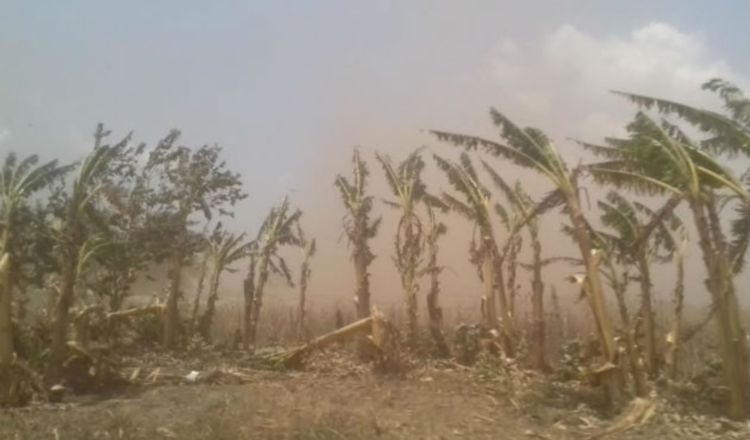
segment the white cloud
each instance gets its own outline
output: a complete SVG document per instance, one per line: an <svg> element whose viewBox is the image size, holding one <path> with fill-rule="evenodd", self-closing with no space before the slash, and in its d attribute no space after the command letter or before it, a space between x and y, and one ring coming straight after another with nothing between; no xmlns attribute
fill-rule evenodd
<svg viewBox="0 0 750 440"><path fill-rule="evenodd" d="M710 78L721 77L743 85L747 83L747 79L734 72L726 62L712 56L709 48L700 34L685 33L665 23L650 23L624 36L598 37L566 24L544 38L540 42L523 47L508 39L501 40L491 54L488 66L489 76L501 90L504 110L522 118L522 122L541 126L558 136L602 136L622 128L631 109L607 92L614 89L666 97L698 105L716 106L718 101L710 94L700 90L700 85Z"/></svg>
<svg viewBox="0 0 750 440"><path fill-rule="evenodd" d="M510 43L505 39L499 42L484 67L484 81L489 77L491 86L497 93L496 106L518 123L536 126L548 132L557 143L565 145L562 149L570 163L576 163L582 150L563 141L566 136L598 142L604 136L621 135L635 110L630 103L609 93L613 89L662 97L716 109L722 102L712 93L701 90L700 86L710 78L720 77L736 83L745 90L750 90L748 78L733 70L729 64L712 53L711 48L700 34L686 33L664 23L650 23L625 35L617 36L597 36L568 25L562 26L536 42ZM691 258L690 283L699 287L703 273L699 259ZM696 290L694 298L703 298Z"/></svg>
<svg viewBox="0 0 750 440"><path fill-rule="evenodd" d="M564 26L548 38L541 51L543 56L542 60L552 72L572 75L576 85L647 88L656 92L688 92L692 95L697 94L697 85L714 76L732 74L725 62L710 59L699 36L685 34L666 24L652 23L634 31L628 38L610 38L599 40L570 26Z"/></svg>

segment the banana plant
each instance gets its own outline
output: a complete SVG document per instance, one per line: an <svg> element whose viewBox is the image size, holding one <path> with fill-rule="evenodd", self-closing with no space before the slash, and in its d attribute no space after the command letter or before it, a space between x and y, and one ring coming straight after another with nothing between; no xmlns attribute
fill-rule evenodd
<svg viewBox="0 0 750 440"><path fill-rule="evenodd" d="M297 226L302 213L299 209L292 211L289 202L286 197L279 206L272 208L263 223L254 242L250 245L252 254L256 257L255 265L252 269L253 274L257 273L257 279L253 280L253 289L252 304L245 307L251 313L245 317L247 333L247 347L254 347L256 342L259 319L266 285L271 272L282 275L289 284L293 285L292 277L285 259L278 254L281 247L286 246L302 247L304 238L300 234L301 229Z"/></svg>
<svg viewBox="0 0 750 440"><path fill-rule="evenodd" d="M469 220L474 224L474 236L471 247L472 257L481 269L480 273L484 286L483 308L486 327L492 329L498 329L496 297L499 301L504 348L508 356L514 356L515 348L513 323L505 293L505 285L500 267L500 255L495 236L491 212L493 206L490 192L481 182L468 154L462 152L459 164L434 154L437 165L446 175L451 185L464 201L448 193L442 193L442 200L449 209Z"/></svg>
<svg viewBox="0 0 750 440"><path fill-rule="evenodd" d="M107 238L98 238L94 232L97 228L99 214L96 208L110 182L112 170L110 166L115 157L126 148L130 141L130 134L115 144L104 144L106 138L109 134L100 123L95 133L95 142L93 151L80 163L69 192L63 196L60 205L60 221L56 232L57 240L57 255L60 267L60 282L53 313L53 322L47 380L52 385L60 382L68 335L69 312L76 299L76 288L83 269L107 244Z"/></svg>
<svg viewBox="0 0 750 440"><path fill-rule="evenodd" d="M419 204L425 195L425 187L421 175L425 165L418 150L409 155L403 162L394 167L390 157L377 154L376 157L382 166L394 200L383 200L386 204L401 211L394 242L395 251L394 262L400 274L401 282L404 292L408 325L408 339L413 346L417 342L418 322L417 310L418 306L417 293L419 289L419 270L423 262L424 240L424 234L422 221L416 211Z"/></svg>
<svg viewBox="0 0 750 440"><path fill-rule="evenodd" d="M311 260L317 251L316 240L314 239L304 240L304 253L303 260L300 267L299 284L298 326L298 335L301 340L305 340L308 338L307 321L307 311L306 307L308 287L312 272L310 266ZM302 236L301 231L298 236Z"/></svg>
<svg viewBox="0 0 750 440"><path fill-rule="evenodd" d="M517 264L521 267L528 267L532 273L532 329L531 334L532 360L535 367L541 371L548 371L550 367L546 359L546 331L544 305L544 285L542 277L543 262L541 241L539 236L540 228L540 222L539 215L531 216L536 204L518 181L512 186L485 161L482 161L482 165L490 176L495 185L505 197L511 209L510 213L500 204L496 204L496 209L510 235L508 248L510 253L509 264L509 286L511 310L513 307L516 287L515 283L516 257L520 248L520 242L519 229L527 229L532 249L532 261L530 265Z"/></svg>
<svg viewBox="0 0 750 440"><path fill-rule="evenodd" d="M724 101L729 114L722 114L663 99L618 92L641 108L628 126L628 137L607 139L605 145L591 146L591 150L608 160L588 169L599 182L640 193L667 195L685 200L691 212L708 276L706 283L717 311L716 316L725 385L729 391L726 406L726 414L735 419L745 418L750 411L750 400L745 392L750 386L750 371L745 331L742 326L738 296L734 278L742 268L750 239L750 185L721 163L721 159L727 156L750 153L750 102L735 86L720 80L712 80L703 87L718 92ZM727 200L735 206L736 216L732 223L731 238L728 238L719 216L720 207ZM680 125L680 121L704 137L697 140L687 134ZM648 110L654 110L663 116L656 119Z"/></svg>
<svg viewBox="0 0 750 440"><path fill-rule="evenodd" d="M366 194L366 184L369 173L366 164L356 149L353 154L353 176L351 181L342 175L336 176L335 185L339 190L341 198L346 210L346 216L344 222L344 232L352 248L352 259L354 264L356 283L356 291L355 295L357 318L362 319L370 316L370 294L369 267L375 257L370 248L369 241L377 235L382 218L370 220L373 204L373 197Z"/></svg>
<svg viewBox="0 0 750 440"><path fill-rule="evenodd" d="M59 167L56 160L38 166L39 156L32 155L19 161L15 154L8 153L0 170L0 214L1 218L0 231L0 404L11 401L13 396L8 395L12 387L11 366L14 352L12 315L13 293L17 280L13 273L19 270L19 259L18 239L24 227L20 222L20 216L30 197L49 186L68 171L70 167Z"/></svg>
<svg viewBox="0 0 750 440"><path fill-rule="evenodd" d="M429 276L430 286L426 298L430 332L435 345L437 356L448 357L450 353L443 331L443 311L439 304L440 284L439 276L443 269L438 262L438 241L447 231L447 226L437 218L436 210L446 212L449 208L438 198L428 194L423 199L428 221L425 234L425 239L427 250L427 262L420 274Z"/></svg>
<svg viewBox="0 0 750 440"><path fill-rule="evenodd" d="M664 357L665 361L665 367L669 378L676 379L678 374L679 368L678 358L682 342L682 320L684 305L684 288L685 266L684 262L687 254L687 246L689 238L684 226L680 226L675 233L678 237L677 244L672 253L672 258L677 270L676 282L675 282L673 303L672 322L666 337L667 349Z"/></svg>
<svg viewBox="0 0 750 440"><path fill-rule="evenodd" d="M597 231L592 233L595 245L600 252L602 264L600 266L602 276L611 289L615 296L622 326L622 330L626 356L633 381L633 386L636 396L646 396L648 392L645 372L641 360L642 356L638 346L636 333L637 329L633 321L627 306L626 295L629 283L632 279L629 273L629 265L623 264L617 249L621 244L618 237L602 231ZM571 236L572 232L568 228L566 232Z"/></svg>
<svg viewBox="0 0 750 440"><path fill-rule="evenodd" d="M231 265L248 256L251 248L251 244L247 242L243 242L245 239L245 234L240 234L236 235L222 229L221 223L218 223L209 239L208 248L208 253L212 271L211 277L209 281L209 287L206 308L198 323L198 331L206 341L211 341L211 335L210 333L216 308L216 303L219 298L219 288L222 274L227 271L232 271Z"/></svg>
<svg viewBox="0 0 750 440"><path fill-rule="evenodd" d="M612 323L603 294L603 287L598 268L599 261L595 254L591 237L587 228L581 201L579 179L582 172L581 168L570 169L551 141L541 130L531 127L521 128L495 109L490 109L490 115L493 122L500 130L502 141L493 141L481 137L435 130L431 131L439 140L469 150L481 149L493 156L507 160L521 167L533 170L547 179L552 185L552 189L537 205L529 215L529 219L552 208L563 206L571 222L577 244L586 268L585 289L595 322L602 353L607 361L613 361L616 355ZM618 394L617 384L608 380L606 387L609 400L613 400Z"/></svg>
<svg viewBox="0 0 750 440"><path fill-rule="evenodd" d="M196 292L194 296L190 320L190 334L195 335L197 331L201 299L203 294L206 276L207 276L209 268L209 261L211 256L209 250L208 240L206 240L201 247L200 254L199 272L198 279L196 286ZM204 227L204 235L207 233L206 229Z"/></svg>
<svg viewBox="0 0 750 440"><path fill-rule="evenodd" d="M658 255L663 250L671 253L673 246L671 236L663 223L668 222L674 225L679 223L679 219L673 213L673 209L679 202L679 198L672 198L656 213L641 203L632 202L613 190L606 195L606 200L599 201L598 206L602 212L601 219L602 224L610 229L614 235L608 235L612 240L612 250L621 263L635 268L641 291L641 302L639 317L643 325L644 335L645 363L646 369L653 378L658 374L660 358L658 352L653 303L651 266L654 261L665 260Z"/></svg>

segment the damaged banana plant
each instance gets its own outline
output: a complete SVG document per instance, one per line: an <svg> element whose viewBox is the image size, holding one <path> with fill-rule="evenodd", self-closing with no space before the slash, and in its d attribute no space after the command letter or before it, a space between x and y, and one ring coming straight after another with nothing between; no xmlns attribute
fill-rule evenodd
<svg viewBox="0 0 750 440"><path fill-rule="evenodd" d="M293 285L292 277L285 259L279 255L279 249L285 246L303 247L303 238L298 227L298 221L302 214L300 210L291 210L289 199L285 198L279 206L272 208L262 224L255 240L250 246L252 257L250 273L253 273L252 286L244 286L252 290L252 296L245 299L252 301L245 306L246 314L244 318L246 322L245 344L249 347L254 347L256 342L258 325L266 284L271 273L279 274L291 285Z"/></svg>
<svg viewBox="0 0 750 440"><path fill-rule="evenodd" d="M515 346L513 325L505 290L505 284L499 262L500 254L495 237L491 214L492 204L490 192L481 182L468 154L462 152L459 164L436 155L434 157L437 165L446 175L452 187L463 197L463 201L448 193L442 193L442 200L450 209L472 222L474 226L474 232L470 248L471 259L480 270L479 274L484 284L483 309L484 324L489 329L500 330L506 355L510 357L514 356ZM498 299L501 320L498 321L496 299Z"/></svg>
<svg viewBox="0 0 750 440"><path fill-rule="evenodd" d="M339 190L341 198L346 210L343 226L345 234L352 248L351 253L355 271L356 285L355 297L357 317L361 319L367 317L371 312L370 299L370 280L369 267L375 257L368 242L377 235L382 218L370 219L373 203L373 197L366 194L366 187L369 171L358 150L355 150L352 157L353 175L351 180L341 175L336 176L335 185Z"/></svg>
<svg viewBox="0 0 750 440"><path fill-rule="evenodd" d="M402 162L395 167L389 157L378 154L376 156L382 167L392 194L395 200L383 200L385 204L400 211L400 215L394 241L394 248L395 252L393 260L400 274L401 282L404 293L407 316L407 339L412 347L416 346L418 335L418 306L417 293L419 289L419 276L420 268L424 263L423 259L425 235L422 221L417 213L417 208L427 193L421 175L425 165L418 150L411 154Z"/></svg>
<svg viewBox="0 0 750 440"><path fill-rule="evenodd" d="M365 341L373 352L377 367L385 372L400 369L400 362L398 342L399 338L397 333L391 323L377 309L373 309L371 315L316 338L307 344L285 351L265 356L260 359L263 364L272 368L297 368L301 367L306 356L317 350L322 350L334 344L349 342L360 342ZM368 335L363 340L362 335Z"/></svg>
<svg viewBox="0 0 750 440"><path fill-rule="evenodd" d="M448 357L450 353L443 331L443 310L439 303L440 285L440 275L444 268L438 262L438 253L439 249L438 242L441 236L445 235L447 231L447 226L437 218L436 211L446 212L448 208L439 198L428 195L424 198L424 203L427 214L427 227L425 235L427 250L427 262L420 275L429 276L429 289L426 296L427 309L429 320L429 328L436 350L437 355L441 357Z"/></svg>
<svg viewBox="0 0 750 440"><path fill-rule="evenodd" d="M298 323L298 335L301 340L306 340L308 336L307 323L307 310L306 306L307 298L307 291L312 272L310 265L311 261L317 250L316 244L316 240L314 239L305 240L303 261L300 267L299 284ZM299 235L302 236L301 230Z"/></svg>
<svg viewBox="0 0 750 440"><path fill-rule="evenodd" d="M617 93L640 107L627 129L627 137L606 139L606 145L595 146L592 151L606 158L605 162L588 168L598 182L640 193L678 197L685 201L692 215L707 274L706 284L716 310L716 322L725 386L728 390L726 401L726 414L733 419L744 419L750 410L750 399L746 391L750 386L746 332L743 327L735 278L742 268L750 239L750 178L739 176L722 164L721 159L729 155L750 155L750 102L735 85L716 79L705 84L703 88L716 92L724 102L727 112L722 114L667 100L628 93ZM729 237L719 214L720 208L730 206L736 210ZM658 112L661 117L657 120L650 110Z"/></svg>
<svg viewBox="0 0 750 440"><path fill-rule="evenodd" d="M12 153L7 155L0 171L0 240L0 405L13 404L18 396L14 393L13 365L15 356L12 309L14 297L13 292L19 280L18 276L21 253L19 238L22 234L20 219L22 212L28 208L28 200L36 193L48 187L57 179L68 171L70 167L59 167L56 160L38 166L38 156L30 156L20 160Z"/></svg>
<svg viewBox="0 0 750 440"><path fill-rule="evenodd" d="M606 242L613 257L622 265L634 268L637 274L633 279L640 282L641 302L638 317L643 326L644 335L643 342L646 370L651 377L655 377L660 369L655 326L654 303L652 292L653 286L651 274L652 261L663 262L668 261L675 247L669 229L678 228L679 220L672 212L680 201L677 197L671 198L657 213L639 202L632 202L612 190L607 194L606 199L597 203L602 212L601 219L603 225L613 232L597 231L598 238ZM667 227L663 223L670 223L672 227ZM666 251L666 255L660 254Z"/></svg>
<svg viewBox="0 0 750 440"><path fill-rule="evenodd" d="M251 244L247 242L243 242L245 239L245 234L240 234L236 235L223 230L220 222L216 227L209 240L208 251L212 268L212 274L209 283L209 287L206 308L198 323L198 333L207 341L211 341L211 335L210 333L216 308L216 303L219 298L219 289L222 273L226 271L233 271L231 265L240 260L247 257L251 249Z"/></svg>
<svg viewBox="0 0 750 440"><path fill-rule="evenodd" d="M502 141L493 141L481 137L440 131L431 131L439 140L469 150L481 149L495 157L502 158L522 167L535 171L543 176L553 185L553 189L537 206L541 211L556 206L563 206L572 224L575 240L586 268L585 282L588 300L594 319L601 350L607 360L613 360L616 355L611 317L604 299L603 287L598 268L598 262L594 255L592 241L588 231L582 206L579 179L582 171L580 168L570 169L562 156L547 136L541 130L531 127L522 128L493 108L489 112L494 125L499 128ZM611 401L616 393L616 384L610 383L608 387ZM536 210L530 215L536 215Z"/></svg>
<svg viewBox="0 0 750 440"><path fill-rule="evenodd" d="M510 295L509 301L512 311L514 307L517 287L515 281L516 276L517 256L521 249L520 230L525 228L528 232L532 249L532 263L529 265L517 264L522 267L527 267L532 273L532 329L531 333L532 345L532 362L539 371L549 371L550 367L546 359L544 296L544 284L542 278L543 259L541 254L540 225L540 217L545 211L535 210L536 204L532 198L523 188L518 180L513 186L508 184L502 176L486 161L482 161L483 166L496 186L506 198L511 209L510 213L499 203L495 205L495 209L510 235L506 248L509 255L508 262L509 277L508 284Z"/></svg>

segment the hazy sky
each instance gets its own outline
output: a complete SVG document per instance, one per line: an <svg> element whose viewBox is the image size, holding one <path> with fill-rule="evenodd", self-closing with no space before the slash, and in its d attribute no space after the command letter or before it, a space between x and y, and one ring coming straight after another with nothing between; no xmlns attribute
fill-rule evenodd
<svg viewBox="0 0 750 440"><path fill-rule="evenodd" d="M352 147L359 144L370 159L375 148L401 159L414 147L426 145L443 154L451 149L437 144L419 130L437 128L492 135L486 110L493 105L523 124L547 129L574 162L578 154L564 142L567 136L594 140L621 130L633 108L607 92L612 89L624 89L715 107L718 101L698 88L703 81L718 75L750 88L750 1L470 1L303 1L245 2L215 1L0 1L0 152L38 153L47 158L77 159L91 147L90 136L99 121L121 135L134 129L136 139L152 143L173 127L183 129L185 144L219 143L233 169L242 173L250 198L240 207L235 227L254 232L268 208L288 193L305 211L305 225L322 241L314 292L348 301L353 289L345 242L338 242L342 212L332 185L336 172L347 172ZM378 243L375 296L399 298L389 257L392 227L387 224ZM459 229L447 244L456 273L447 275L446 286L454 292L472 288L475 275L457 259L465 255L467 235ZM549 188L544 180L528 180L538 194ZM511 177L535 178L509 167L501 168ZM373 160L374 190L384 189ZM700 277L695 275L693 290L701 290ZM560 227L556 224L547 226L552 236Z"/></svg>

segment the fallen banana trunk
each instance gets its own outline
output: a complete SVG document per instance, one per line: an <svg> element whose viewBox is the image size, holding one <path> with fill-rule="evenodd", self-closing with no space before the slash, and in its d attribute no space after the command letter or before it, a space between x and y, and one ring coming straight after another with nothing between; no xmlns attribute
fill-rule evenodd
<svg viewBox="0 0 750 440"><path fill-rule="evenodd" d="M392 349L394 338L391 325L387 322L383 314L374 309L371 316L357 321L329 333L320 336L309 343L283 352L264 357L265 361L276 367L291 368L298 368L301 364L304 356L316 350L322 349L333 344L347 341L359 336L369 333L368 341L385 357L392 357Z"/></svg>
<svg viewBox="0 0 750 440"><path fill-rule="evenodd" d="M110 312L105 312L104 307L100 304L89 305L76 309L73 313L72 323L74 330L74 339L77 344L84 348L88 348L90 339L96 334L101 338L109 340L112 332L116 324L129 319L149 315L154 315L158 316L164 309L164 304L158 302L142 307L133 307L125 310L121 310Z"/></svg>
<svg viewBox="0 0 750 440"><path fill-rule="evenodd" d="M161 313L164 308L164 304L156 302L156 303L141 307L133 307L128 309L111 312L103 313L103 307L100 305L91 305L80 308L74 312L73 322L82 321L86 319L91 315L97 313L102 313L103 319L107 322L111 322L122 319L138 316Z"/></svg>
<svg viewBox="0 0 750 440"><path fill-rule="evenodd" d="M110 312L105 315L106 322L111 322L122 319L151 314L156 314L161 313L164 309L164 304L158 303L142 307L136 307L120 311Z"/></svg>
<svg viewBox="0 0 750 440"><path fill-rule="evenodd" d="M314 351L336 343L348 340L355 336L365 334L371 331L373 321L375 317L371 316L352 323L334 331L318 337L306 344L283 352L266 356L265 360L278 367L293 368L300 366L304 356Z"/></svg>
<svg viewBox="0 0 750 440"><path fill-rule="evenodd" d="M609 436L622 433L634 427L646 423L654 413L656 409L656 402L650 399L640 398L635 398L623 413L612 425L597 433L588 437L587 440L596 440L605 438Z"/></svg>
<svg viewBox="0 0 750 440"><path fill-rule="evenodd" d="M164 309L164 304L158 302L141 307L132 307L128 309L104 313L104 306L97 304L81 307L73 312L73 322L83 320L94 314L101 313L105 321L115 321L119 319L130 318L136 316L146 315L154 313L156 314L161 313Z"/></svg>

